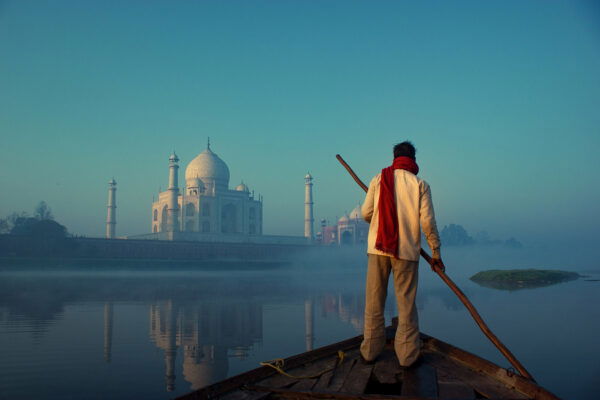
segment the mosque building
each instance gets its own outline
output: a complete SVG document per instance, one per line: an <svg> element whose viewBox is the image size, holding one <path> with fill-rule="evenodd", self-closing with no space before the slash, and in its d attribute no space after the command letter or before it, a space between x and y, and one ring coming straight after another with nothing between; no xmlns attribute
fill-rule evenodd
<svg viewBox="0 0 600 400"><path fill-rule="evenodd" d="M346 213L338 220L336 224L328 225L325 219L321 220L321 231L317 233L316 237L318 242L324 245L359 245L366 244L368 237L369 225L362 217L361 206L359 203L350 213Z"/></svg>

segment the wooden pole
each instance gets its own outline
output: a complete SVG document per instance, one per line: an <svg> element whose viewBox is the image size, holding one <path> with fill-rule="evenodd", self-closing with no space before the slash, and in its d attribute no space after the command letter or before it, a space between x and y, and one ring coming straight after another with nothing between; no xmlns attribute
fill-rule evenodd
<svg viewBox="0 0 600 400"><path fill-rule="evenodd" d="M420 255L429 263L432 268L450 288L457 296L465 306L479 327L486 336L498 349L506 358L519 372L522 376L535 382L534 378L529 373L510 351L496 336L489 328L468 298L446 274L443 269L436 265L431 257L422 249L420 249ZM339 154L335 156L345 168L360 187L366 192L368 188L358 177L351 168Z"/></svg>

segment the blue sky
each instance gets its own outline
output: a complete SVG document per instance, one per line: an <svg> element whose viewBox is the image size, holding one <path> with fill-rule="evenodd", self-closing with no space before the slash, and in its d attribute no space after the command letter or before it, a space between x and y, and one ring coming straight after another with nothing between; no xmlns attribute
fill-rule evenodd
<svg viewBox="0 0 600 400"><path fill-rule="evenodd" d="M265 198L265 234L303 234L303 177L308 169L315 177L315 215L332 220L353 208L364 196L333 157L340 152L366 182L391 160L391 146L407 138L415 142L422 177L431 184L439 224L460 223L472 233L485 229L495 238L514 236L528 243L595 240L600 232L600 189L598 184L600 133L600 7L594 1L409 2L393 1L0 1L0 161L0 216L18 210L31 210L40 199L49 202L57 219L76 234L103 235L108 181L113 175L118 182L118 235L149 232L150 203L159 186L166 187L168 155L175 148L183 167L204 148L210 135L213 149L230 167L232 187L242 180Z"/></svg>

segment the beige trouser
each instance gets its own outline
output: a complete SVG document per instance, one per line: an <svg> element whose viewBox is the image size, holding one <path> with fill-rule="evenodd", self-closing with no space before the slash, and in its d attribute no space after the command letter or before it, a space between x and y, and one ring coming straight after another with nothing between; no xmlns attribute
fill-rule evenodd
<svg viewBox="0 0 600 400"><path fill-rule="evenodd" d="M420 343L418 323L418 314L415 302L418 278L418 261L409 261L380 255L368 254L368 267L366 285L366 295L364 325L364 338L360 348L362 356L367 360L372 361L378 356L385 346L385 328L384 311L389 275L392 270L397 303L398 313L398 325L395 336L394 345L396 354L401 366L409 366L419 357Z"/></svg>

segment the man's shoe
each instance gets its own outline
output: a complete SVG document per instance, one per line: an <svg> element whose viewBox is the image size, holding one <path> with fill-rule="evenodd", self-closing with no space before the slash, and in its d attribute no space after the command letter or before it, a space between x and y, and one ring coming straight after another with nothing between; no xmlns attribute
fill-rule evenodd
<svg viewBox="0 0 600 400"><path fill-rule="evenodd" d="M423 364L423 359L420 354L419 356L411 365L407 366L401 366L402 369L413 369L417 368Z"/></svg>
<svg viewBox="0 0 600 400"><path fill-rule="evenodd" d="M367 365L371 365L375 364L376 360L367 360L362 356L364 355L360 354L360 360L363 364Z"/></svg>

